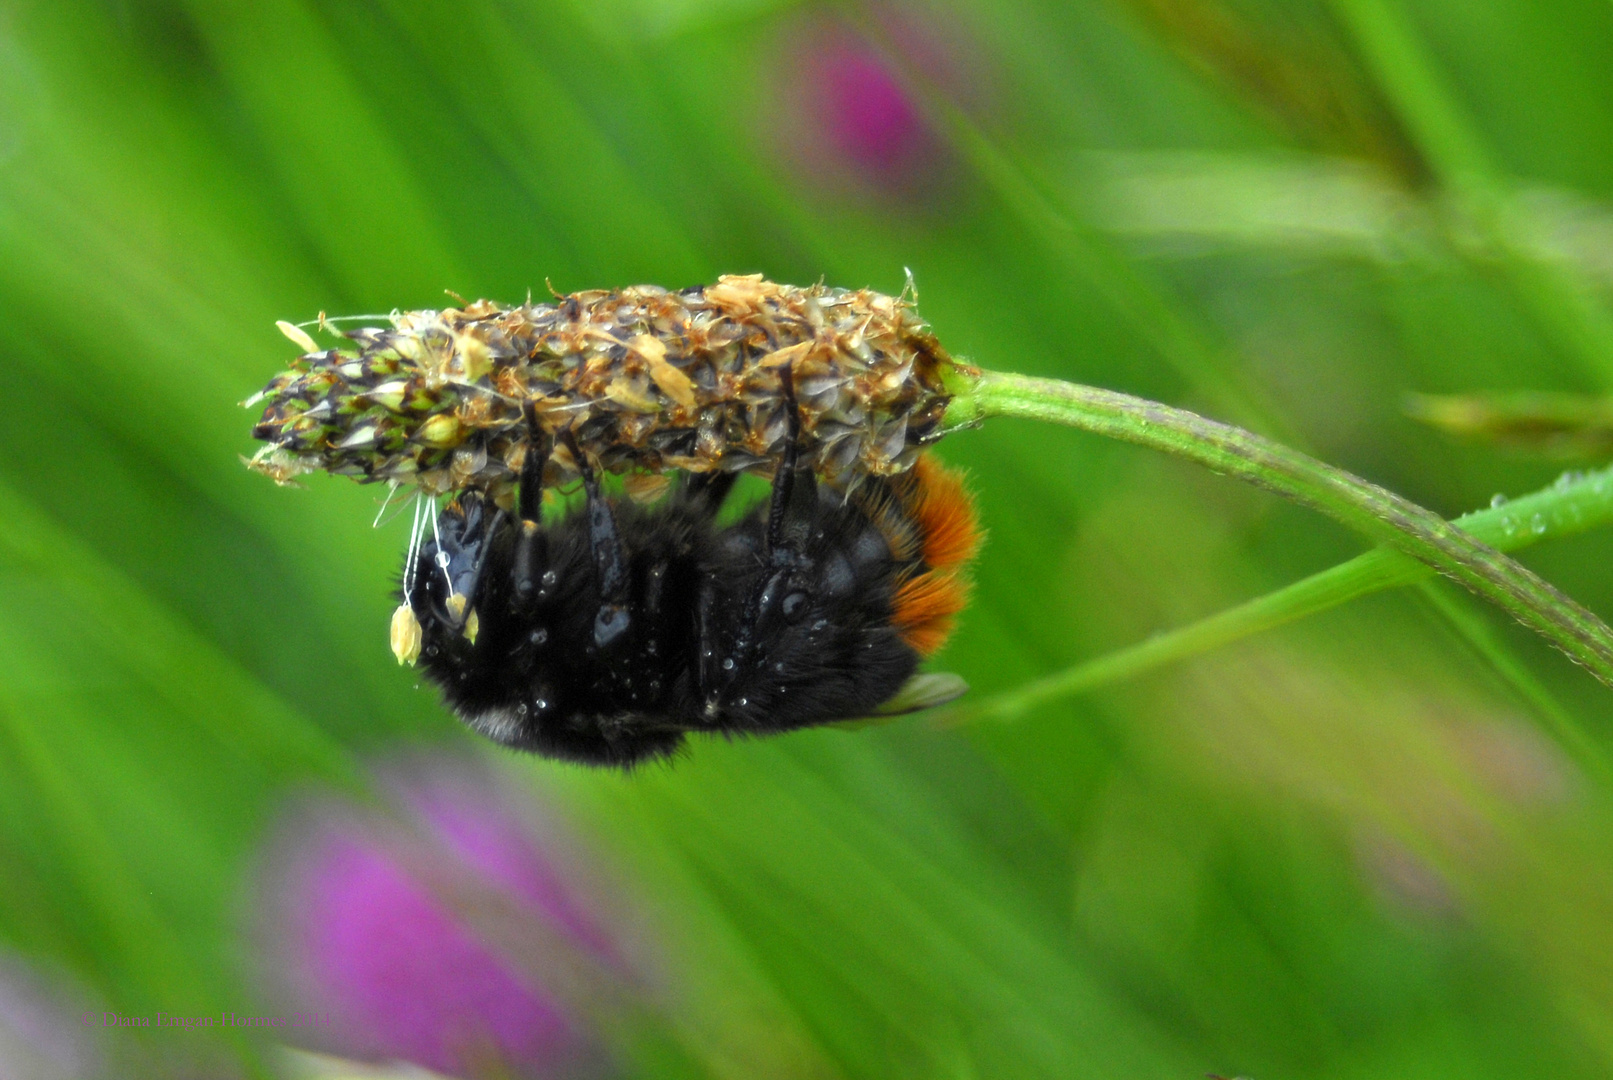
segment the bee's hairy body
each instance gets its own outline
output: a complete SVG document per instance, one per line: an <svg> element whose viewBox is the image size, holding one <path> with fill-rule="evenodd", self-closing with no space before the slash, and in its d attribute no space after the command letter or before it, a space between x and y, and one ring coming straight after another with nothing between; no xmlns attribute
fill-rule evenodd
<svg viewBox="0 0 1613 1080"><path fill-rule="evenodd" d="M939 646L966 594L961 572L977 538L972 509L956 477L927 461L907 475L868 478L848 497L787 458L774 478L772 497L727 526L715 521L734 479L725 475L690 477L657 507L602 493L593 470L581 461L587 505L552 525L541 524L537 483L542 461L525 470L518 511L507 514L482 493L469 491L440 514L435 534L405 566L406 600L421 628L420 664L464 723L503 745L565 760L622 767L674 754L688 733L768 734L868 715L898 692L924 656Z"/></svg>

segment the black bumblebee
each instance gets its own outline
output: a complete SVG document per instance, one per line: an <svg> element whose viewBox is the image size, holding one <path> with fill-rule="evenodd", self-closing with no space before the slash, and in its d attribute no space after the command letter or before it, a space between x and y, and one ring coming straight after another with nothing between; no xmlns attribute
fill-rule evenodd
<svg viewBox="0 0 1613 1080"><path fill-rule="evenodd" d="M404 603L419 623L419 662L463 722L501 744L555 758L622 768L675 753L686 733L769 734L870 715L899 695L921 659L941 647L967 597L966 567L980 539L971 499L957 476L924 457L906 474L865 478L851 494L820 483L796 458L799 415L785 378L792 448L775 469L770 498L732 524L719 528L715 519L736 478L724 473L692 475L654 508L603 493L596 472L567 430L557 436L584 478L585 510L548 526L540 524L541 476L553 447L528 410L528 445L513 517L478 491L465 492L439 514L432 539L412 552L405 567ZM911 705L937 704L957 687Z"/></svg>

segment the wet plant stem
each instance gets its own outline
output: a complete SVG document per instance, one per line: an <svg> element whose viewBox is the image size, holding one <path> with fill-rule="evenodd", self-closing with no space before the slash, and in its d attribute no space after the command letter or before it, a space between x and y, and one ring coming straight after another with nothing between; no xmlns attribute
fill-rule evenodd
<svg viewBox="0 0 1613 1080"><path fill-rule="evenodd" d="M991 417L1016 417L1048 421L1164 451L1273 492L1321 512L1390 550L1361 556L1381 560L1397 553L1454 579L1536 631L1607 684L1613 685L1613 632L1600 618L1471 532L1379 486L1254 433L1174 407L1112 391L1054 380L986 371L977 378L963 381L948 412L948 424L969 425ZM1414 580L1416 567L1393 559L1382 570L1394 579ZM1323 607L1334 580L1300 582Z"/></svg>

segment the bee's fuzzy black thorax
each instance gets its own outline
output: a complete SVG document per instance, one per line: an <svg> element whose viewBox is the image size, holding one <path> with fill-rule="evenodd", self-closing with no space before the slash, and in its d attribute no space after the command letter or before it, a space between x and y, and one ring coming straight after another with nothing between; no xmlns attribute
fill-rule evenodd
<svg viewBox="0 0 1613 1080"><path fill-rule="evenodd" d="M524 577L517 565L524 529L474 492L454 503L440 518L441 549L450 554L448 575L437 566L438 542L428 542L419 554L411 603L422 627L421 665L457 714L473 728L501 743L555 757L617 765L672 752L682 736L663 722L695 710L695 689L688 676L700 553L712 543L710 520L681 498L652 516L626 500L614 509L626 551L633 621L628 634L601 647L595 640L596 613L601 606L584 515L574 515L540 532L543 555ZM476 555L466 549L487 544L486 562L463 610L456 614L449 605L449 579Z"/></svg>

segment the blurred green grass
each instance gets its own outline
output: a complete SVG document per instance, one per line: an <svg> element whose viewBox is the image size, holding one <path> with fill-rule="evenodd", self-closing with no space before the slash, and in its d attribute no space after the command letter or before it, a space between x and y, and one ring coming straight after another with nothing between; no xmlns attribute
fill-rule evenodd
<svg viewBox="0 0 1613 1080"><path fill-rule="evenodd" d="M1405 391L1613 390L1607 283L1590 265L1532 243L1525 191L1554 191L1606 215L1613 193L1613 10L1600 0L1543 5L1416 0L942 3L899 7L475 0L449 7L382 0L228 3L15 0L0 14L0 497L0 939L32 961L71 970L108 1009L213 1012L252 1001L239 931L253 855L286 797L313 784L360 785L365 762L405 744L471 744L386 651L384 628L404 526L371 529L377 492L327 478L284 492L239 467L250 417L236 407L288 358L274 319L442 305L443 291L496 298L645 281L681 286L735 271L896 291L911 266L926 314L951 350L992 367L1113 386L1264 427L1449 515L1547 483L1561 465L1445 441L1399 414ZM1613 1058L1613 803L1549 742L1531 705L1426 602L1409 593L1373 598L1107 693L1042 708L1014 725L805 733L768 744L704 744L674 769L621 778L505 758L642 894L688 988L671 1023L707 1075L980 1076L1599 1076ZM1289 582L1359 550L1340 529L1218 479L1069 432L1001 422L949 440L939 452L971 470L990 537L966 625L940 661L987 695ZM1115 154L1146 163L1169 151L1270 168L1353 160L1423 216L1364 251L1323 250L1289 233L1228 240L1207 220L1192 245L1159 248L1116 208ZM802 126L801 55L857 34L902 73L936 143L922 184L902 189L856 172ZM1607 691L1504 621L1475 609L1498 643L1599 743L1609 742ZM1596 611L1613 612L1613 536L1590 535L1526 553L1525 561ZM1319 181L1301 169L1291 197L1314 207ZM790 1067L769 1050L787 1033L804 1056Z"/></svg>

